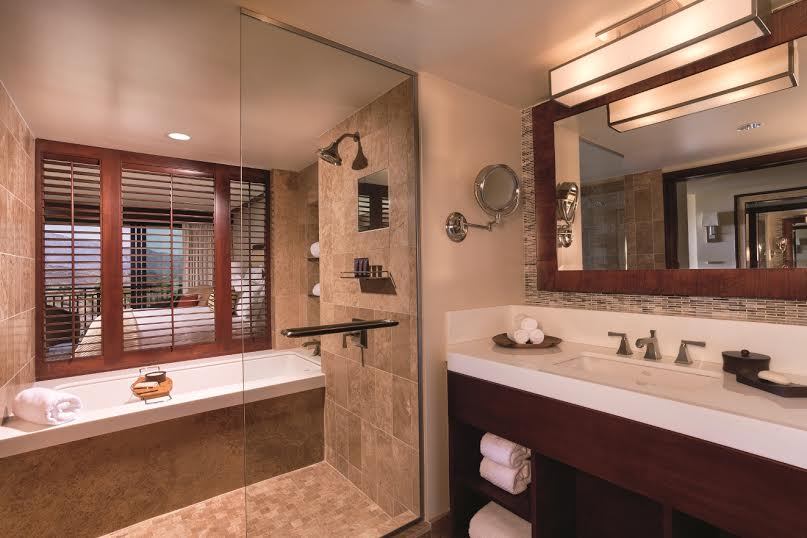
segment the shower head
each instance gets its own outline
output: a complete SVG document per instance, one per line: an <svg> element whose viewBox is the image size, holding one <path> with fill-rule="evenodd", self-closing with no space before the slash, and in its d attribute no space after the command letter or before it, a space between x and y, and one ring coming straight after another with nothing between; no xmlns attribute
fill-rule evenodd
<svg viewBox="0 0 807 538"><path fill-rule="evenodd" d="M324 148L318 149L317 153L320 158L329 163L337 166L341 166L342 160L338 152L338 142L335 142L330 145Z"/></svg>
<svg viewBox="0 0 807 538"><path fill-rule="evenodd" d="M324 148L320 148L317 153L320 158L329 163L337 166L341 166L342 160L337 148L342 140L349 137L354 139L358 143L358 148L356 156L352 164L353 170L360 170L367 167L368 161L363 152L359 132L354 133L346 133L342 135L330 145Z"/></svg>

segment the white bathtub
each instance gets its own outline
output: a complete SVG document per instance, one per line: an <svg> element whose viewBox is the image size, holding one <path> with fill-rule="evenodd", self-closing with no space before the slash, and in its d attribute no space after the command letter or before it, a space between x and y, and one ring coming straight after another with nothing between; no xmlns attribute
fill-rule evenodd
<svg viewBox="0 0 807 538"><path fill-rule="evenodd" d="M235 355L163 364L159 365L173 381L172 400L147 404L132 394L130 386L140 373L137 368L37 382L36 386L46 387L71 393L81 398L83 405L79 418L72 422L57 426L43 426L12 418L0 427L0 458L12 455L161 421L318 388L325 387L325 377L318 362L319 357L311 357L309 352L301 349L276 351L262 351Z"/></svg>

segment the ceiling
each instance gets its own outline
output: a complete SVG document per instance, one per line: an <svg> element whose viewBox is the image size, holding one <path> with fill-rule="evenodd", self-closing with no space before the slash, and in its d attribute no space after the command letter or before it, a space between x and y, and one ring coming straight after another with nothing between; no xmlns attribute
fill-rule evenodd
<svg viewBox="0 0 807 538"><path fill-rule="evenodd" d="M622 133L608 127L606 107L602 107L561 121L559 124L575 131L584 139L609 150L604 151L596 146L583 148L580 158L590 162L580 164L586 180L601 179L633 172L658 169L673 170L799 147L807 146L807 128L803 122L793 119L807 117L807 82L797 87ZM807 37L797 41L799 53L799 72L807 75ZM738 133L737 127L751 122L762 122L761 128ZM614 159L614 153L623 155L623 159Z"/></svg>
<svg viewBox="0 0 807 538"><path fill-rule="evenodd" d="M654 0L507 0L506 4L486 0L195 0L1 0L0 9L0 76L37 137L226 163L239 162L239 5L416 71L429 73L520 109L547 98L547 69L597 46L594 32L644 7ZM189 132L194 138L186 144L165 139L168 131ZM295 167L300 160L293 159L279 167ZM312 114L310 110L296 115L297 120ZM271 161L271 155L254 163Z"/></svg>

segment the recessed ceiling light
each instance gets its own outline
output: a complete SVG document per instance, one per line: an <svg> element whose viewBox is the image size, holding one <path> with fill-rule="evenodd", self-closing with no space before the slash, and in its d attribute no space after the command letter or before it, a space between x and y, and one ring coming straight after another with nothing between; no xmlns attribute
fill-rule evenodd
<svg viewBox="0 0 807 538"><path fill-rule="evenodd" d="M736 131L740 132L744 132L748 131L762 127L763 124L760 122L751 122L738 126Z"/></svg>
<svg viewBox="0 0 807 538"><path fill-rule="evenodd" d="M167 134L168 137L174 140L183 141L187 141L191 139L191 136L183 133L177 132L172 132Z"/></svg>

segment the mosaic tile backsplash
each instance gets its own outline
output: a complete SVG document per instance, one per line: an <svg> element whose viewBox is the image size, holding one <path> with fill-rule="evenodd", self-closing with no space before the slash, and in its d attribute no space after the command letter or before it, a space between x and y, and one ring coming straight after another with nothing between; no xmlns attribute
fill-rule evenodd
<svg viewBox="0 0 807 538"><path fill-rule="evenodd" d="M521 136L524 247L525 303L543 306L664 315L725 319L784 324L807 325L807 301L793 301L739 298L633 295L598 293L553 292L538 289L536 265L536 240L532 112L530 108L522 110L522 129Z"/></svg>

